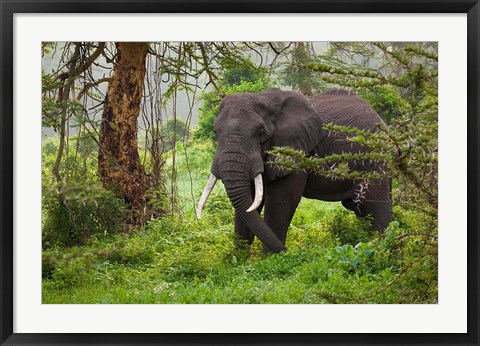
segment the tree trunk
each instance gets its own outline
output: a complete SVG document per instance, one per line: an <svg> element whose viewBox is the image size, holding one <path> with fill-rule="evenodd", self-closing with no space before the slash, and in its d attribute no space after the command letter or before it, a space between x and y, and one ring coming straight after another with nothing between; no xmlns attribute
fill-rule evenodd
<svg viewBox="0 0 480 346"><path fill-rule="evenodd" d="M148 47L147 43L137 43L121 42L116 44L117 50L117 56L112 77L107 90L102 117L100 140L100 146L98 158L98 168L100 179L105 187L115 192L118 197L124 198L133 212L131 218L124 220L126 224L138 226L145 222L144 211L146 201L145 197L148 187L148 181L145 170L140 161L138 151L137 128L137 119L140 113L145 73L145 64Z"/></svg>

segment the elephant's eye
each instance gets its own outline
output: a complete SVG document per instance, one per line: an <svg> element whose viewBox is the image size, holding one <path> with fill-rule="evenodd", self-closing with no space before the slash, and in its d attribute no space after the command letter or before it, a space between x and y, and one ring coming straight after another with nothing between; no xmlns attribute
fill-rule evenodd
<svg viewBox="0 0 480 346"><path fill-rule="evenodd" d="M262 127L258 132L258 137L261 143L262 142L266 140L266 133L264 129Z"/></svg>

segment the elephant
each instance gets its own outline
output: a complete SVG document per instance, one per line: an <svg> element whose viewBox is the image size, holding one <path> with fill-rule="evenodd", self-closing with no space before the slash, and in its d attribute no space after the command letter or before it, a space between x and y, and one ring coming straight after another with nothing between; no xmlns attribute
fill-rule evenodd
<svg viewBox="0 0 480 346"><path fill-rule="evenodd" d="M312 96L305 96L300 93L273 88L257 93L239 93L226 96L221 100L217 117L214 124L218 142L218 148L211 166L211 176L200 199L196 212L198 218L217 179L221 179L235 211L234 227L236 244L252 244L255 236L263 243L263 252L274 253L288 250L285 245L288 227L302 196L325 201L340 201L344 207L355 212L358 218L371 217L373 228L378 231L385 230L392 218L391 179L383 178L368 182L332 179L306 171L291 171L268 164L273 159L268 151L274 147L289 147L299 150L312 157L324 157L331 154L364 152L368 150L366 146L348 141L345 135L330 133L323 128L324 124L331 123L377 132L380 125L385 124L373 108L364 100L352 92L341 90L335 90ZM373 170L371 163L350 161L348 166L354 169ZM264 207L264 218L259 214Z"/></svg>

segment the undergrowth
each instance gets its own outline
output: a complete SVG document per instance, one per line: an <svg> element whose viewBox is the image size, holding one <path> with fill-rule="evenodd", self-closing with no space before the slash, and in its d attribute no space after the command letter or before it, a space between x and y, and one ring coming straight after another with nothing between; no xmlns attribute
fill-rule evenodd
<svg viewBox="0 0 480 346"><path fill-rule="evenodd" d="M228 208L206 210L201 220L195 220L193 212L187 212L182 216L167 216L151 222L139 232L128 234L116 234L109 237L94 239L87 245L68 248L49 249L43 252L43 303L117 303L121 304L182 303L215 304L283 304L336 303L350 304L379 303L437 303L437 261L435 236L414 231L424 229L430 220L424 220L416 213L398 207L394 209L395 219L383 234L371 232L364 222L356 219L353 213L346 211L337 203L303 200L292 221L287 240L288 252L266 256L262 254L260 241L256 240L248 252L240 252L233 247L233 216ZM223 198L219 192L212 200L221 203Z"/></svg>

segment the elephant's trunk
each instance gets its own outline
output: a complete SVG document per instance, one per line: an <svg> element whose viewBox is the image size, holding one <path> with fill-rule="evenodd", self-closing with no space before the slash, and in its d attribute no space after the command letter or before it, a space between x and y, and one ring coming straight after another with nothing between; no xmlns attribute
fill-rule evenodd
<svg viewBox="0 0 480 346"><path fill-rule="evenodd" d="M236 153L222 155L222 159L218 163L220 170L220 176L226 189L227 194L235 209L237 214L253 233L256 236L273 252L277 252L286 251L286 247L282 243L265 223L256 211L250 212L246 211L253 205L252 192L252 176L250 166L247 159L243 154Z"/></svg>

